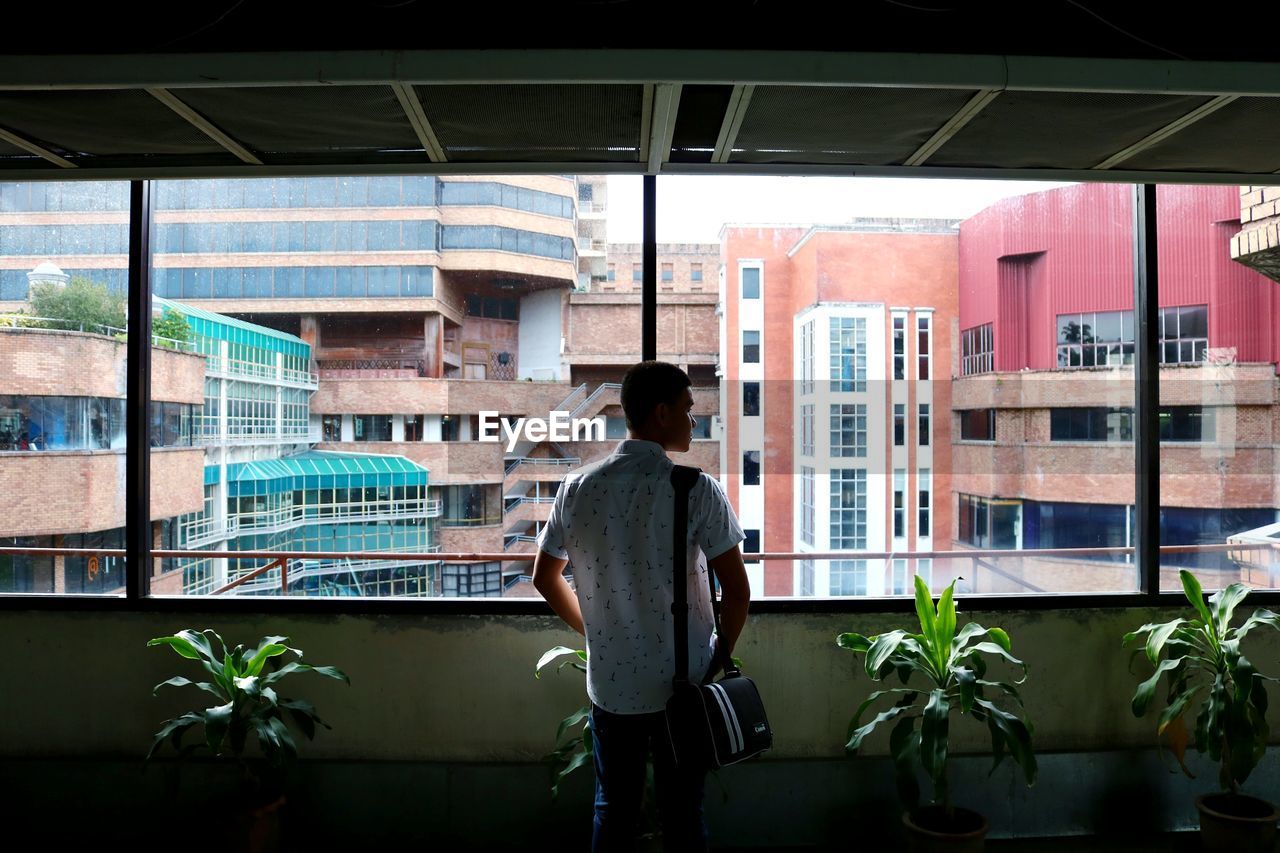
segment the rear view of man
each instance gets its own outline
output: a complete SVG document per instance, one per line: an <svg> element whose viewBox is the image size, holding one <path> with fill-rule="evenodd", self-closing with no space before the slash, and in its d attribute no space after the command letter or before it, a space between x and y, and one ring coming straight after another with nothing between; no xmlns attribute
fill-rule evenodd
<svg viewBox="0 0 1280 853"><path fill-rule="evenodd" d="M596 780L593 852L632 850L644 790L646 753L652 749L658 804L666 851L706 850L706 831L702 811L705 772L673 767L663 713L675 676L673 597L672 525L675 491L670 479L673 463L665 453L688 451L693 429L691 382L684 370L663 362L641 362L627 371L620 395L630 434L608 457L569 475L561 485L541 538L533 569L534 585L565 623L586 637ZM750 589L738 544L745 535L718 483L704 472L689 494L688 531L689 675L708 681L715 673L716 642L730 653L746 620ZM721 637L713 637L714 620L707 576L708 564L719 581L722 594ZM562 575L568 563L572 564L577 594Z"/></svg>

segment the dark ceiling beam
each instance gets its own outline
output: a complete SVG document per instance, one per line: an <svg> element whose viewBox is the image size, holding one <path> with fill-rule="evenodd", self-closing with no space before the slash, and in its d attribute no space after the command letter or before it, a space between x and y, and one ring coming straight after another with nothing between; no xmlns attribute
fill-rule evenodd
<svg viewBox="0 0 1280 853"><path fill-rule="evenodd" d="M644 91L641 136L640 161L645 163L645 174L658 174L670 158L671 148L682 88L680 84L664 84L647 85Z"/></svg>
<svg viewBox="0 0 1280 853"><path fill-rule="evenodd" d="M755 85L746 84L734 86L723 120L712 157L712 163L723 163L728 162L732 154L737 137L755 89Z"/></svg>
<svg viewBox="0 0 1280 853"><path fill-rule="evenodd" d="M0 128L0 140L27 151L40 157L64 169L76 169L77 165L65 159L27 138L4 128ZM44 177L49 175L48 170L43 170Z"/></svg>
<svg viewBox="0 0 1280 853"><path fill-rule="evenodd" d="M163 88L148 88L147 92L171 109L175 113L243 162L248 164L262 166L263 162L251 150L222 130L171 92Z"/></svg>
<svg viewBox="0 0 1280 853"><path fill-rule="evenodd" d="M425 113L415 90L412 85L404 83L392 83L391 86L404 111L406 116L431 162L444 163L448 159Z"/></svg>
<svg viewBox="0 0 1280 853"><path fill-rule="evenodd" d="M495 50L284 52L40 56L0 55L0 90L121 89L250 86L386 85L394 82L468 84L543 83L644 84L656 81L724 85L740 84L865 86L1206 95L1280 95L1280 63L980 55L799 51L657 50Z"/></svg>

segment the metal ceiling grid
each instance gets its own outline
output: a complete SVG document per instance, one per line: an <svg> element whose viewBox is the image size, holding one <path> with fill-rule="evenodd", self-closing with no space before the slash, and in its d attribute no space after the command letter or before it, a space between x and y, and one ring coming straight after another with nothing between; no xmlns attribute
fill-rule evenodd
<svg viewBox="0 0 1280 853"><path fill-rule="evenodd" d="M1205 103L1208 97L1146 94L1006 91L996 98L927 161L934 166L989 166L1033 168L1091 169L1117 152L1168 125Z"/></svg>
<svg viewBox="0 0 1280 853"><path fill-rule="evenodd" d="M574 85L513 84L509 85L418 85L413 88L448 161L579 162L583 161L634 162L639 158L643 112L643 87L636 85L580 84Z"/></svg>
<svg viewBox="0 0 1280 853"><path fill-rule="evenodd" d="M110 155L198 155L220 153L222 148L143 90L79 90L75 91L22 91L0 92L0 126L74 162Z"/></svg>
<svg viewBox="0 0 1280 853"><path fill-rule="evenodd" d="M903 162L974 95L973 90L779 86L756 86L734 144L729 163L834 163L889 165Z"/></svg>
<svg viewBox="0 0 1280 853"><path fill-rule="evenodd" d="M292 155L330 155L340 159L345 156L411 152L425 160L423 148L391 86L304 86L205 88L174 88L169 90L235 139L273 161L294 159Z"/></svg>
<svg viewBox="0 0 1280 853"><path fill-rule="evenodd" d="M1212 118L1183 129L1177 134L1129 158L1122 166L1128 168L1161 170L1174 168L1192 171L1223 171L1269 173L1280 171L1280 99L1249 97L1239 99L1221 108Z"/></svg>

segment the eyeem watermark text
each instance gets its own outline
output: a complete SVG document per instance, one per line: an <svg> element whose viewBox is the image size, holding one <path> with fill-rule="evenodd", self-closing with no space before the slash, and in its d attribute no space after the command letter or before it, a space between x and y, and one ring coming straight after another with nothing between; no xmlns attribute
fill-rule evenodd
<svg viewBox="0 0 1280 853"><path fill-rule="evenodd" d="M563 411L552 411L549 420L535 417L511 419L501 418L497 411L480 411L478 441L496 443L504 439L507 453L513 452L519 442L523 440L532 442L551 441L604 441L606 437L606 423L603 415L592 418L570 418L570 413Z"/></svg>

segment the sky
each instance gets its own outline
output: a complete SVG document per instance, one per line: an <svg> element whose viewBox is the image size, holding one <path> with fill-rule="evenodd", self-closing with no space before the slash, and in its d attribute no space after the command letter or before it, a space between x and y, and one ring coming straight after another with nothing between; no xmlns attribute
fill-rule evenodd
<svg viewBox="0 0 1280 853"><path fill-rule="evenodd" d="M684 242L718 242L721 226L726 223L745 224L838 224L856 217L966 218L1002 198L1046 190L1067 184L1045 182L883 178L855 178L746 176L660 176L657 182L657 241L661 243ZM642 240L641 205L642 179L638 176L608 176L607 241L636 244Z"/></svg>

